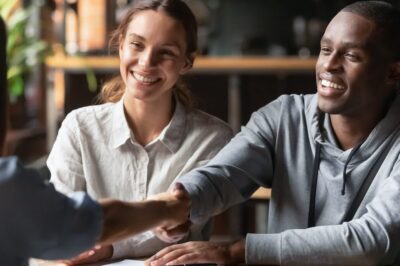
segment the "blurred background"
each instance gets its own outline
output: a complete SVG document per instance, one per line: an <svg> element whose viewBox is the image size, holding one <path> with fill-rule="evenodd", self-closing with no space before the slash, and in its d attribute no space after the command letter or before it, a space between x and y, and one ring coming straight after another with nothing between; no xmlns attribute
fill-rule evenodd
<svg viewBox="0 0 400 266"><path fill-rule="evenodd" d="M108 52L108 35L134 1L123 0L0 0L0 13L7 23L8 31L7 60L9 70L7 75L9 95L9 131L7 135L6 154L20 156L25 163L30 163L46 156L55 138L60 124L67 113L76 108L96 103L96 96L104 81L118 72L118 59ZM319 40L328 22L341 8L354 1L342 0L185 0L196 15L199 25L199 56L193 69L185 80L196 98L199 108L229 122L236 132L248 121L251 113L282 94L301 93L315 93L314 64L319 51ZM239 211L241 219L230 219L230 228L224 220L215 226L219 234L241 234L245 231L262 232L266 228L265 209L257 211L260 200L255 200ZM400 0L389 1L399 8ZM222 219L239 216L228 216Z"/></svg>

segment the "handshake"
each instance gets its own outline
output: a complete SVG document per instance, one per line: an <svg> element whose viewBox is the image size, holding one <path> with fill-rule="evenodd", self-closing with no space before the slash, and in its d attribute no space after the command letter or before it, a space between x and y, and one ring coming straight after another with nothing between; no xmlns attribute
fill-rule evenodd
<svg viewBox="0 0 400 266"><path fill-rule="evenodd" d="M190 223L189 218L191 202L189 195L180 183L176 183L172 191L154 195L143 201L139 202L128 202L109 199L101 200L100 203L103 209L104 217L104 230L99 242L103 245L110 244L127 236L139 233L146 230L152 229L156 236L165 242L170 243L176 242L183 238L187 233L190 227Z"/></svg>
<svg viewBox="0 0 400 266"><path fill-rule="evenodd" d="M103 231L100 238L95 247L90 250L85 252L74 258L67 260L58 261L60 265L73 265L91 263L110 258L113 252L111 244L130 236L148 230L152 229L156 236L165 242L170 243L177 242L187 235L191 224L188 220L190 210L191 202L188 194L182 185L177 183L172 191L154 195L143 201L133 202L129 202L112 199L105 199L99 201L103 211Z"/></svg>
<svg viewBox="0 0 400 266"><path fill-rule="evenodd" d="M191 204L191 200L187 192L184 187L180 183L176 183L172 191L163 193L157 194L148 198L148 200L153 200L163 202L165 205L159 215L163 219L158 227L153 229L153 233L161 240L167 243L174 243L182 239L186 236L189 231L191 224L189 220L190 210Z"/></svg>

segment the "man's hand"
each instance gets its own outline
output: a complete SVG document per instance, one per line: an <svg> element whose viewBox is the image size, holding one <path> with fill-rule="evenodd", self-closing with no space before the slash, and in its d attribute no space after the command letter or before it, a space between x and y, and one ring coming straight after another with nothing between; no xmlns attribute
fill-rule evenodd
<svg viewBox="0 0 400 266"><path fill-rule="evenodd" d="M161 222L160 228L164 228L166 230L173 230L179 226L187 223L190 212L191 200L187 192L184 187L180 183L176 183L173 188L172 192L167 192L154 195L149 197L148 200L161 201L165 202L165 206L162 210L161 214L164 218L162 224Z"/></svg>
<svg viewBox="0 0 400 266"><path fill-rule="evenodd" d="M173 228L167 229L163 227L158 227L153 230L153 232L158 238L164 242L169 243L175 243L187 236L190 229L191 223L192 222L188 221L187 222L181 225L179 225Z"/></svg>
<svg viewBox="0 0 400 266"><path fill-rule="evenodd" d="M126 202L118 200L108 199L102 199L98 201L102 207L104 219L103 232L97 244L108 245L124 238L130 235L137 234L150 229L158 227L166 231L179 232L179 235L182 235L182 229L186 231L185 226L180 226L187 223L190 211L191 199L181 184L176 184L172 192L162 193L152 196L147 200L135 202Z"/></svg>
<svg viewBox="0 0 400 266"><path fill-rule="evenodd" d="M197 242L189 242L182 244L173 245L165 248L149 259L145 262L145 266L179 265L207 263L226 264L235 264L244 263L245 259L245 240L240 240L240 241L229 243Z"/></svg>

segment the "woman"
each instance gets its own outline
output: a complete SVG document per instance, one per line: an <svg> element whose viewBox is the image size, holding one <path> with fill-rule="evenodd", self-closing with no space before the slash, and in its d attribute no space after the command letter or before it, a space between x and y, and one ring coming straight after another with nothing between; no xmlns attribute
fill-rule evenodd
<svg viewBox="0 0 400 266"><path fill-rule="evenodd" d="M51 180L59 191L67 193L77 190L85 190L96 199L107 197L113 197L125 200L140 200L157 193L167 190L176 178L210 160L226 143L231 137L232 132L225 123L214 117L191 108L188 93L179 83L179 78L190 70L193 64L197 47L197 26L193 13L181 0L137 0L112 36L110 43L118 49L120 60L120 77L105 85L101 95L106 104L87 107L71 112L64 121L48 160L48 165L52 174ZM167 245L150 231L124 242L95 251L95 258L149 256ZM206 239L209 235L209 227L202 225L190 231L189 239Z"/></svg>
<svg viewBox="0 0 400 266"><path fill-rule="evenodd" d="M170 196L166 193L153 196L151 200L139 202L125 202L110 199L102 200L98 203L92 200L88 195L81 192L76 192L67 197L55 191L53 186L44 183L41 176L35 170L25 168L16 157L4 157L0 156L0 265L28 265L28 257L51 259L71 257L93 246L96 242L100 244L111 243L116 240L124 238L132 234L138 233L155 226L161 226L172 227L184 222L188 216L189 199L182 194L182 188L175 184L174 194ZM0 104L0 121L6 121L7 97L6 74L7 70L5 50L6 44L6 29L2 18L0 16L0 97L2 104ZM0 128L0 137L5 135L7 128L4 124ZM0 148L4 143L4 138L0 138ZM175 203L170 203L171 198Z"/></svg>

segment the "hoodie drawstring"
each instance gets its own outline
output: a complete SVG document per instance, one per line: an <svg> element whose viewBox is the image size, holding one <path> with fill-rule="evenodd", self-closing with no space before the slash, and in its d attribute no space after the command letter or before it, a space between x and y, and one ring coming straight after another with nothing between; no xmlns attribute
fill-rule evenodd
<svg viewBox="0 0 400 266"><path fill-rule="evenodd" d="M308 227L314 227L315 225L315 203L316 191L318 176L319 165L320 163L321 144L317 142L316 145L316 150L314 158L313 167L312 186L311 184L310 199L309 211L308 220Z"/></svg>
<svg viewBox="0 0 400 266"><path fill-rule="evenodd" d="M350 153L345 163L343 170L343 175L342 173L343 181L342 186L341 195L345 195L345 187L347 180L347 175L346 173L347 167L349 163L354 155L359 149L363 143L362 141L360 144L359 144L355 147L353 149Z"/></svg>
<svg viewBox="0 0 400 266"><path fill-rule="evenodd" d="M317 183L318 179L318 174L320 162L321 144L317 142L316 143L316 150L313 163L313 172L311 188L310 195L309 214L308 217L308 227L314 227L315 225L315 207ZM354 155L359 149L363 143L362 141L361 143L354 147L352 151L350 153L345 163L343 170L342 179L343 179L342 184L342 186L341 195L345 195L345 187L347 180L347 175L346 173L347 167L349 163Z"/></svg>

